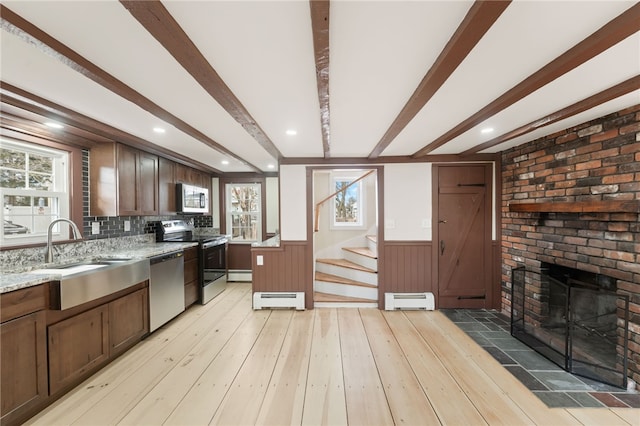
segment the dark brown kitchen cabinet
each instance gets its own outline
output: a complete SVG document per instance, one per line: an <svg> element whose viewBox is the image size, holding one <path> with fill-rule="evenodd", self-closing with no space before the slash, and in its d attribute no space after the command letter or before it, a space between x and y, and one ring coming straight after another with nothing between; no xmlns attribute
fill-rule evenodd
<svg viewBox="0 0 640 426"><path fill-rule="evenodd" d="M148 280L134 286L84 304L63 310L51 309L51 300L56 294L48 283L0 294L0 331L1 415L0 424L10 426L21 424L59 397L141 340L149 331L148 300Z"/></svg>
<svg viewBox="0 0 640 426"><path fill-rule="evenodd" d="M90 203L92 216L131 216L154 215L158 214L158 156L151 154L117 143L100 143L90 150Z"/></svg>
<svg viewBox="0 0 640 426"><path fill-rule="evenodd" d="M149 154L138 150L137 155L138 159L137 166L138 175L137 180L138 185L135 185L137 204L132 214L145 215L152 215L157 214L158 210L158 159L157 155Z"/></svg>
<svg viewBox="0 0 640 426"><path fill-rule="evenodd" d="M144 287L80 313L78 313L49 325L48 330L49 370L49 387L52 395L59 391L73 386L106 363L137 343L147 334L149 329L148 316L148 289Z"/></svg>
<svg viewBox="0 0 640 426"><path fill-rule="evenodd" d="M199 268L198 251L197 247L192 247L184 250L184 274L185 308L190 306L198 300L199 294L199 287L198 274Z"/></svg>
<svg viewBox="0 0 640 426"><path fill-rule="evenodd" d="M113 301L109 303L109 335L110 349L109 356L113 357L125 351L139 341L146 335L149 329L148 300L148 290L144 288Z"/></svg>
<svg viewBox="0 0 640 426"><path fill-rule="evenodd" d="M0 324L1 342L0 350L1 358L1 409L2 417L0 422L4 424L19 423L26 419L25 414L42 403L48 397L47 380L46 325L45 311L40 311Z"/></svg>
<svg viewBox="0 0 640 426"><path fill-rule="evenodd" d="M176 163L175 174L175 183L184 183L200 187L211 189L211 178L208 174L187 166L180 164Z"/></svg>
<svg viewBox="0 0 640 426"><path fill-rule="evenodd" d="M109 312L108 305L102 305L52 325L48 327L49 363L49 383L51 395L76 382L108 360L109 354L108 316Z"/></svg>
<svg viewBox="0 0 640 426"><path fill-rule="evenodd" d="M159 207L158 207L160 215L176 215L176 196L175 173L176 163L163 157L159 157L158 167L159 173L158 196Z"/></svg>
<svg viewBox="0 0 640 426"><path fill-rule="evenodd" d="M7 425L23 423L35 409L36 410L44 404L48 397L47 343L46 334L46 311L48 300L48 285L44 284L7 293L0 295L0 312L2 319L0 326L0 424Z"/></svg>

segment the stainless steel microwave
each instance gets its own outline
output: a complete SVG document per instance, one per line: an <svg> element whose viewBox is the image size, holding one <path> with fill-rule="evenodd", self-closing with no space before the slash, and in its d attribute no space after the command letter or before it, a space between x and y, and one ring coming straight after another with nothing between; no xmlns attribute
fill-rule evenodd
<svg viewBox="0 0 640 426"><path fill-rule="evenodd" d="M209 189L186 184L178 183L176 186L176 198L177 204L176 209L178 213L189 213L193 214L198 213L209 213Z"/></svg>

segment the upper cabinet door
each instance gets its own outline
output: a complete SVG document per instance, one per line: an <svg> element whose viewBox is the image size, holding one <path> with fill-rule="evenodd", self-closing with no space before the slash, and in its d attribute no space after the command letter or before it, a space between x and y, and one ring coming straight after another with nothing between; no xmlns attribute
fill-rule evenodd
<svg viewBox="0 0 640 426"><path fill-rule="evenodd" d="M138 180L137 152L133 149L123 145L117 145L117 168L116 166L118 185L118 215L136 215L138 212L137 206Z"/></svg>
<svg viewBox="0 0 640 426"><path fill-rule="evenodd" d="M114 143L102 143L91 149L90 154L90 203L92 216L131 216L154 215L158 214L158 156L123 145Z"/></svg>
<svg viewBox="0 0 640 426"><path fill-rule="evenodd" d="M176 164L172 161L159 156L158 169L158 210L160 215L176 215L176 181L175 174Z"/></svg>
<svg viewBox="0 0 640 426"><path fill-rule="evenodd" d="M138 152L137 172L138 182L136 194L137 196L137 210L139 215L154 215L158 213L158 157L154 155L143 152Z"/></svg>

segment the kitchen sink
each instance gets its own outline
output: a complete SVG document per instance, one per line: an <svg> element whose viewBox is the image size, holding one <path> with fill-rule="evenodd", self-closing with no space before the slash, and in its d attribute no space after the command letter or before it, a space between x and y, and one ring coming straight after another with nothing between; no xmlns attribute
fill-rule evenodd
<svg viewBox="0 0 640 426"><path fill-rule="evenodd" d="M120 291L149 279L150 271L149 259L143 258L103 258L74 264L57 266L31 271L35 274L46 274L52 277L50 286L51 290L51 301L52 309L64 310Z"/></svg>
<svg viewBox="0 0 640 426"><path fill-rule="evenodd" d="M105 267L109 265L108 263L89 263L87 264L77 264L51 268L41 269L34 271L34 273L45 274L50 274L54 275L58 274L62 276L66 276L79 273L93 270Z"/></svg>

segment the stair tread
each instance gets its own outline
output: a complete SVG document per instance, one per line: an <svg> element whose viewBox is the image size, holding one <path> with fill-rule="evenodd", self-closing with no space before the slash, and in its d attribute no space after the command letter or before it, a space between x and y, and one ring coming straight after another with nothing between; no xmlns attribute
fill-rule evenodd
<svg viewBox="0 0 640 426"><path fill-rule="evenodd" d="M377 288L377 286L372 284L365 283L347 278L331 274L315 271L315 278L317 281L321 281L342 284L358 286L372 288Z"/></svg>
<svg viewBox="0 0 640 426"><path fill-rule="evenodd" d="M361 271L366 272L377 274L377 271L374 270L344 259L316 259L316 262L348 268Z"/></svg>
<svg viewBox="0 0 640 426"><path fill-rule="evenodd" d="M377 244L377 235L367 235L366 238Z"/></svg>
<svg viewBox="0 0 640 426"><path fill-rule="evenodd" d="M377 300L373 299L358 298L338 295L325 293L314 291L314 302L362 302L366 303L377 302Z"/></svg>
<svg viewBox="0 0 640 426"><path fill-rule="evenodd" d="M374 259L377 259L377 254L373 251L370 249L366 247L344 247L341 249L348 251L367 257Z"/></svg>

